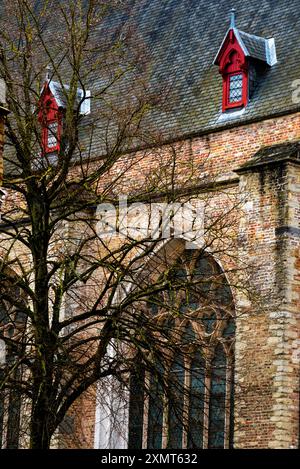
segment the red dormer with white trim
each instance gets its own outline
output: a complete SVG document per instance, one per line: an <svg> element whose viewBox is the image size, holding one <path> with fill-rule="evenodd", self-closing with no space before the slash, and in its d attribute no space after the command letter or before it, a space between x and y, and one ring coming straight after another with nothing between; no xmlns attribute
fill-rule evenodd
<svg viewBox="0 0 300 469"><path fill-rule="evenodd" d="M47 153L59 152L60 148L62 129L63 107L59 105L51 89L51 85L49 81L45 82L39 102L39 109L38 118L42 128L42 147L44 152Z"/></svg>
<svg viewBox="0 0 300 469"><path fill-rule="evenodd" d="M219 66L219 71L223 78L223 87L222 110L224 112L235 109L238 110L246 107L250 97L257 73L269 66L273 66L277 62L276 56L274 39L266 39L243 32L237 29L235 25L235 11L231 10L231 23L215 59L214 64Z"/></svg>
<svg viewBox="0 0 300 469"><path fill-rule="evenodd" d="M234 29L231 29L228 34L226 41L222 49L219 65L219 70L223 78L223 102L222 107L223 111L238 107L244 107L247 105L248 97L248 65L246 57L234 33Z"/></svg>
<svg viewBox="0 0 300 469"><path fill-rule="evenodd" d="M68 86L51 80L47 72L47 77L42 90L38 106L38 119L42 127L42 148L44 154L51 153L58 153L61 149L61 145L63 130L63 122L67 104ZM77 89L76 99L74 105L74 112L79 111L81 117L90 113L90 102L91 98L90 91L88 90Z"/></svg>

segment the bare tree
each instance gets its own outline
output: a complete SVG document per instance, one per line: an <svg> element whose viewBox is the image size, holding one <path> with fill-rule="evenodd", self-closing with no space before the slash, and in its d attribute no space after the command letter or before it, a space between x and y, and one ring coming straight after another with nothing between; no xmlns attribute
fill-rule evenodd
<svg viewBox="0 0 300 469"><path fill-rule="evenodd" d="M49 448L51 439L76 401L87 391L92 392L96 383L103 391L110 376L121 388L142 389L150 410L152 399L160 393L169 417L162 410L159 417L166 420L164 428L173 428L177 418L187 430L197 415L191 416L188 403L189 386L183 370L192 369L190 379L200 380L201 370L191 368L194 354L201 349L202 357L219 344L229 353L226 367L233 366L234 322L233 292L249 293L247 280L251 267L238 255L237 240L241 201L234 188L216 190L219 174L204 175L199 184L199 175L209 160L208 155L196 164L185 143L163 145L163 138L153 125L152 112L167 105L168 87L153 80L147 62L148 51L133 24L126 22L127 7L120 1L52 1L14 0L1 6L0 51L0 76L7 85L7 106L10 112L6 122L5 168L0 233L0 282L1 320L0 337L2 345L0 427L6 426L6 447L17 447L21 439L28 439L30 448ZM202 214L191 220L206 219L202 227L192 227L187 252L177 232L182 204L195 208L194 201L200 204ZM58 122L61 134L47 120L48 109L45 94L50 86L55 87L61 101ZM146 213L154 205L158 222L149 232ZM119 197L122 193L131 209L125 225ZM139 423L136 428L131 427L131 440L142 438ZM186 430L185 445L200 446ZM205 402L201 426L207 426L208 403ZM132 396L131 411L135 412L142 404ZM210 376L219 371L216 363L211 367ZM164 429L165 447L171 433ZM214 256L222 262L222 269L212 260ZM173 238L171 244L162 238ZM202 385L208 386L207 376Z"/></svg>

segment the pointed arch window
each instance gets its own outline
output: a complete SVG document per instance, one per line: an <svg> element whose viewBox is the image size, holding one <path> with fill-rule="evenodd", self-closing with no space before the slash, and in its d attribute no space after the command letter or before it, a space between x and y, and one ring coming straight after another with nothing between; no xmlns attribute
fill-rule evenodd
<svg viewBox="0 0 300 469"><path fill-rule="evenodd" d="M186 251L178 260L172 274L183 280L184 287L175 290L171 287L160 299L154 298L149 305L151 312L161 324L167 324L169 337L175 342L180 341L181 352L176 352L163 363L159 363L160 373L154 374L149 372L132 374L131 379L129 418L129 448L169 449L194 448L229 448L232 442L233 420L233 375L234 357L233 353L235 326L231 291L225 277L217 263L209 256ZM167 385L162 386L162 378Z"/></svg>

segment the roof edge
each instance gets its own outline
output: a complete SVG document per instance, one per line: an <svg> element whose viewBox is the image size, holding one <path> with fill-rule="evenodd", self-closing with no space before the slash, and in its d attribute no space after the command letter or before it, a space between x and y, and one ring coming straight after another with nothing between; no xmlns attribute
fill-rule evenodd
<svg viewBox="0 0 300 469"><path fill-rule="evenodd" d="M295 141L282 144L277 144L270 146L262 147L258 152L254 154L252 158L242 165L234 170L237 174L242 174L246 172L254 170L260 167L271 165L276 165L280 164L284 162L291 161L296 164L300 166L300 148L299 141Z"/></svg>
<svg viewBox="0 0 300 469"><path fill-rule="evenodd" d="M265 55L266 59L265 62L270 66L274 66L277 62L275 43L275 39L273 38L266 39L262 37L253 34L247 33L235 27L230 27L227 31L215 57L212 64L217 66L219 63L218 59L221 51L224 45L230 31L232 30L238 42L246 57L252 57L243 40L240 35L240 32L253 38L263 40L265 43Z"/></svg>

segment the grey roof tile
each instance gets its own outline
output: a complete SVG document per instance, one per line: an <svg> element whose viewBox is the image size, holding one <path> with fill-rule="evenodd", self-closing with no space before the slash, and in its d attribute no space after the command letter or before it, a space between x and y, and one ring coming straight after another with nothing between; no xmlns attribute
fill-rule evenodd
<svg viewBox="0 0 300 469"><path fill-rule="evenodd" d="M168 93L166 102L154 109L145 123L146 128L156 128L168 139L179 139L187 136L207 133L224 128L287 113L300 111L300 105L292 101L292 82L300 78L300 0L294 0L197 0L127 0L128 8L126 14L115 14L108 18L101 31L94 32L100 36L99 44L108 43L109 39L120 32L124 26L133 32L147 51L151 87L155 88L168 84ZM222 79L216 66L212 64L229 26L229 12L233 6L236 10L236 25L251 56L262 61L264 55L263 38L275 38L277 63L268 69L261 78L244 112L238 113L229 119L220 119L222 112ZM104 125L98 123L98 136L91 153L97 157L105 139L103 132ZM87 87L92 93L104 87L106 78L99 74ZM88 117L82 120L83 130L81 134L83 142L89 143L89 129L90 121ZM65 100L62 91L59 87L54 90L63 106ZM92 101L92 119L93 109L97 109L97 103Z"/></svg>
<svg viewBox="0 0 300 469"><path fill-rule="evenodd" d="M266 51L266 40L263 38L253 35L240 31L239 30L239 34L249 53L251 57L262 61L267 62Z"/></svg>
<svg viewBox="0 0 300 469"><path fill-rule="evenodd" d="M292 101L292 84L294 79L300 79L300 61L298 60L300 47L300 0L247 0L164 0L140 0L132 3L131 13L126 20L128 24L135 25L149 50L149 63L152 70L152 80L161 82L167 78L172 84L165 113L159 109L153 111L151 118L153 125L160 123L166 138L171 138L175 135L179 137L191 134L204 133L223 127L227 124L220 120L222 97L222 80L217 66L211 65L229 26L229 12L233 6L237 11L236 25L251 56L262 61L265 57L264 40L274 36L278 62L263 75L244 113L230 120L228 125L239 124L272 116L300 110L300 106Z"/></svg>
<svg viewBox="0 0 300 469"><path fill-rule="evenodd" d="M64 87L67 93L68 88L69 90L69 86L64 84L62 88L61 83L55 82L57 81L49 80L49 85L51 92L56 100L58 106L64 108L66 107L66 93L65 93L63 89ZM81 100L81 90L77 90L77 97L76 101L75 106L79 104Z"/></svg>

